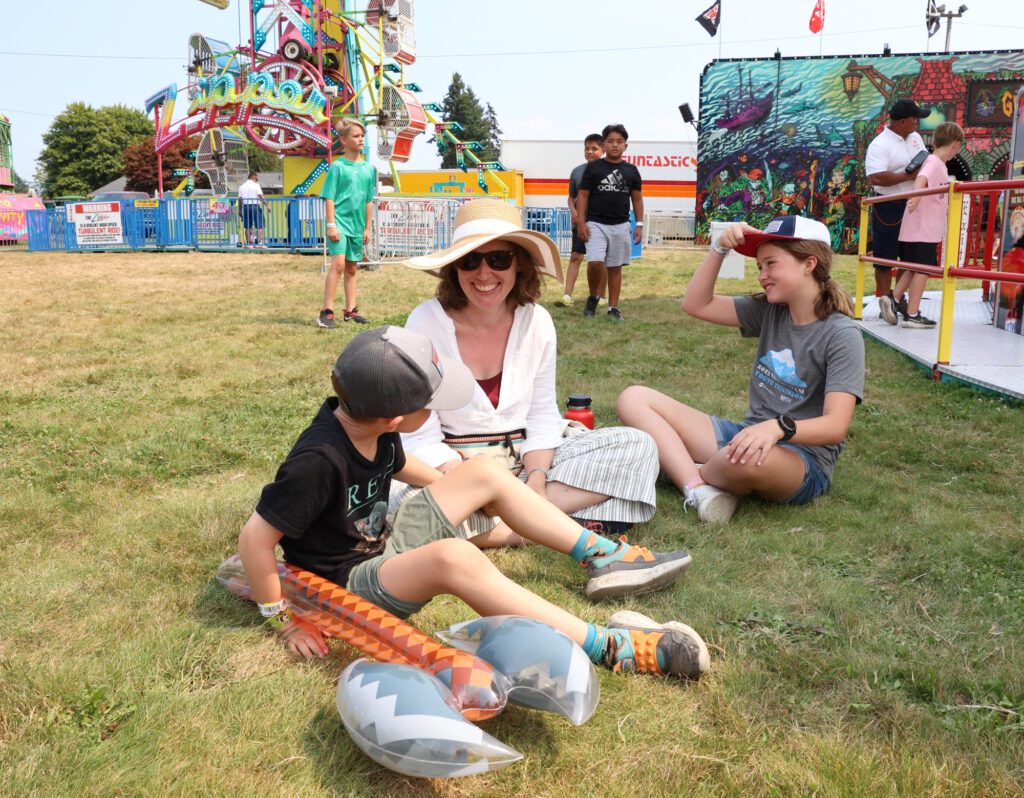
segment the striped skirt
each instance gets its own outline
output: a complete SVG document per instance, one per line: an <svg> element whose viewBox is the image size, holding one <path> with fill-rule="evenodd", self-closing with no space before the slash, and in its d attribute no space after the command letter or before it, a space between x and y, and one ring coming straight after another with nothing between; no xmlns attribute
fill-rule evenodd
<svg viewBox="0 0 1024 798"><path fill-rule="evenodd" d="M550 480L610 497L602 502L575 512L574 516L583 520L597 520L609 522L642 523L650 520L656 509L655 483L659 469L657 449L653 440L646 432L626 427L610 427L586 432L564 440L556 450L550 470ZM477 511L467 519L460 530L466 538L488 531L501 520ZM393 511L420 490L395 480L391 487L389 511ZM519 478L525 479L525 471Z"/></svg>

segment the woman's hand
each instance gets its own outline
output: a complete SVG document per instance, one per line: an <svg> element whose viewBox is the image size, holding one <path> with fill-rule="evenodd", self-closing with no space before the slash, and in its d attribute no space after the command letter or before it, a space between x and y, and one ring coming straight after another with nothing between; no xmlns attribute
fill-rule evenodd
<svg viewBox="0 0 1024 798"><path fill-rule="evenodd" d="M783 437L783 431L776 420L768 420L744 428L733 437L726 446L731 463L744 465L756 456L755 465L759 466L763 464L770 450Z"/></svg>
<svg viewBox="0 0 1024 798"><path fill-rule="evenodd" d="M537 469L529 473L526 482L527 486L543 498L547 498L546 494L547 474L541 469Z"/></svg>
<svg viewBox="0 0 1024 798"><path fill-rule="evenodd" d="M308 658L325 656L329 650L324 640L321 631L308 622L294 615L291 623L279 632L282 641L292 653Z"/></svg>
<svg viewBox="0 0 1024 798"><path fill-rule="evenodd" d="M453 459L437 466L437 470L445 474L460 465L463 461L460 459Z"/></svg>
<svg viewBox="0 0 1024 798"><path fill-rule="evenodd" d="M907 203L906 210L909 212L913 212L918 206L920 202L921 197L912 197Z"/></svg>

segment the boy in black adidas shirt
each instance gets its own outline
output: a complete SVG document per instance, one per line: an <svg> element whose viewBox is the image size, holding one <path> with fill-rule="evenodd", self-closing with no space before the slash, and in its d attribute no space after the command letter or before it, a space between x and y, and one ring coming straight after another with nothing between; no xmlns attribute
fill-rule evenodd
<svg viewBox="0 0 1024 798"><path fill-rule="evenodd" d="M587 246L589 296L583 312L584 317L595 316L602 272L607 271L608 317L620 322L624 319L618 307L622 277L622 267L630 262L632 244L641 241L644 214L641 177L636 167L622 159L627 146L628 133L622 124L607 125L603 131L605 157L588 163L582 177L577 198L578 234ZM637 224L631 240L629 223L630 202L632 204Z"/></svg>

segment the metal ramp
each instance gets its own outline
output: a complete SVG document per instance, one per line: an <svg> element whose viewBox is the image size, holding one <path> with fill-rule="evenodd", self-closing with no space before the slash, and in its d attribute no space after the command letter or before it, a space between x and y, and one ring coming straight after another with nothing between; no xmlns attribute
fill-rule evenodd
<svg viewBox="0 0 1024 798"><path fill-rule="evenodd" d="M876 297L866 298L862 319L858 322L864 334L904 354L934 373L1018 400L1024 400L1024 336L1007 332L991 325L992 306L983 300L980 288L956 291L951 357L949 365L936 365L938 346L938 327L929 330L909 329L890 325L879 317L878 305ZM938 320L940 313L941 291L926 291L920 305L923 316Z"/></svg>

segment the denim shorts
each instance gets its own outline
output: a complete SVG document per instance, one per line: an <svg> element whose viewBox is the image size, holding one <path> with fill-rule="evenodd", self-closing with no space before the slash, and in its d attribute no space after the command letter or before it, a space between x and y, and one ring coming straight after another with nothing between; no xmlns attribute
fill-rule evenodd
<svg viewBox="0 0 1024 798"><path fill-rule="evenodd" d="M804 464L804 478L799 488L788 498L779 502L780 504L801 505L806 504L827 492L830 486L829 479L805 447L796 444L780 443L776 445L792 450L800 456ZM710 416L719 449L723 448L739 431L750 425L712 416Z"/></svg>

